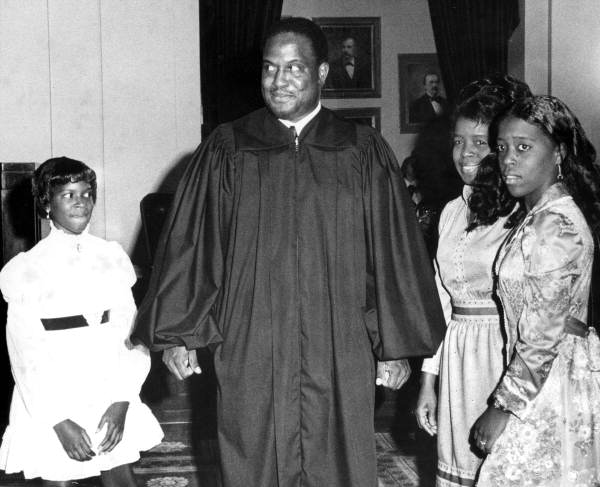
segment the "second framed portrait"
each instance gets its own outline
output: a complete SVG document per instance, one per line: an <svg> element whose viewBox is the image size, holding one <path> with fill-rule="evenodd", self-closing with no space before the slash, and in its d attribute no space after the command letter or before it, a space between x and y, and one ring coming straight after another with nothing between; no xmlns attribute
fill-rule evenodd
<svg viewBox="0 0 600 487"><path fill-rule="evenodd" d="M448 105L443 84L440 73L437 54L398 54L400 105L400 133L416 133L426 123L439 116L447 114Z"/></svg>
<svg viewBox="0 0 600 487"><path fill-rule="evenodd" d="M329 53L329 73L321 94L325 98L377 98L381 97L380 40L380 17L335 17L333 18L313 18L314 22L320 26L327 37Z"/></svg>

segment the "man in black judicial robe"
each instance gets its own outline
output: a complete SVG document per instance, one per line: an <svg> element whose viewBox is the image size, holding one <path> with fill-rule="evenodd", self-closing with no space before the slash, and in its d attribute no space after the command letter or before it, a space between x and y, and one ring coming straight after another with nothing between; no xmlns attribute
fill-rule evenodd
<svg viewBox="0 0 600 487"><path fill-rule="evenodd" d="M139 311L133 338L163 352L163 360L180 379L199 371L194 349L212 347L218 384L218 434L223 482L226 487L374 487L377 483L373 420L375 376L387 386L398 388L408 377L405 357L435 353L445 328L427 254L397 162L387 144L374 129L343 121L320 105L320 90L327 75L327 41L318 27L307 19L283 19L269 34L264 51L262 90L267 107L216 129L199 147L181 181L159 245L149 292Z"/></svg>

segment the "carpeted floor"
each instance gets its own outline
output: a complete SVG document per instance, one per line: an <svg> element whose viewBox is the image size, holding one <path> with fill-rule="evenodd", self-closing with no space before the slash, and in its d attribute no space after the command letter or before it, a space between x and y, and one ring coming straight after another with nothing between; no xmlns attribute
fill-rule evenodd
<svg viewBox="0 0 600 487"><path fill-rule="evenodd" d="M216 422L214 384L208 373L188 379L187 383L176 382L164 373L155 375L155 381L147 381L145 397L162 424L165 435L164 441L154 449L144 454L134 467L139 487L221 487L216 440ZM434 487L435 441L416 429L415 417L410 414L418 388L418 381L412 380L400 391L384 391L378 388L375 422L378 469L378 487ZM0 487L37 487L39 482L23 482L21 475L6 475L0 470ZM98 477L79 481L79 487L101 487ZM210 372L209 365L203 364L203 370Z"/></svg>
<svg viewBox="0 0 600 487"><path fill-rule="evenodd" d="M183 441L170 441L168 439L145 455L134 467L139 487L220 487L220 476L217 465L217 453L215 440L205 440L197 443L195 450ZM403 452L388 432L376 433L376 445L378 464L378 487L425 487L433 484L420 482L419 464L417 454ZM10 487L37 486L38 482L25 483L19 475L3 476L0 471L0 487ZM100 487L99 479L93 478L80 481L80 487ZM165 425L167 432L170 425Z"/></svg>

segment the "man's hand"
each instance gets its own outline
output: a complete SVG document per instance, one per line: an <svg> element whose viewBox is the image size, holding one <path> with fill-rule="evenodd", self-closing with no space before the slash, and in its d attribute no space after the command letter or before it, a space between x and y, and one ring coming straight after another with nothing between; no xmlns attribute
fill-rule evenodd
<svg viewBox="0 0 600 487"><path fill-rule="evenodd" d="M66 419L53 427L65 451L70 458L77 461L89 461L95 454L92 449L92 444L90 438L85 430L76 423L69 419Z"/></svg>
<svg viewBox="0 0 600 487"><path fill-rule="evenodd" d="M411 371L409 363L407 359L402 359L392 361L378 362L377 367L377 373L376 384L395 390L400 389L409 378Z"/></svg>
<svg viewBox="0 0 600 487"><path fill-rule="evenodd" d="M415 413L418 425L422 429L432 436L437 435L437 397L435 389L435 384L436 376L426 372L422 372L421 381L421 386L419 392Z"/></svg>
<svg viewBox="0 0 600 487"><path fill-rule="evenodd" d="M183 346L177 346L163 351L162 360L170 371L177 379L182 380L194 374L201 374L201 369L198 363L196 352L194 349L189 351Z"/></svg>
<svg viewBox="0 0 600 487"><path fill-rule="evenodd" d="M112 451L117 444L121 441L123 435L125 420L129 404L129 402L116 402L109 406L99 422L97 431L101 431L105 424L108 427L105 435L99 446L98 451L99 454Z"/></svg>
<svg viewBox="0 0 600 487"><path fill-rule="evenodd" d="M495 443L499 436L503 433L512 413L489 406L483 414L477 419L472 428L471 433L471 440L472 444L484 453L491 453Z"/></svg>

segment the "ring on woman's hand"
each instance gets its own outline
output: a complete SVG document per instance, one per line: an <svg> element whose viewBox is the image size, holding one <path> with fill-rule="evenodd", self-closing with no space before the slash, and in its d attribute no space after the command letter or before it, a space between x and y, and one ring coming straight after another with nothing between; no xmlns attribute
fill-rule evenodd
<svg viewBox="0 0 600 487"><path fill-rule="evenodd" d="M484 440L480 440L479 442L480 446L484 447L486 445L486 441Z"/></svg>

